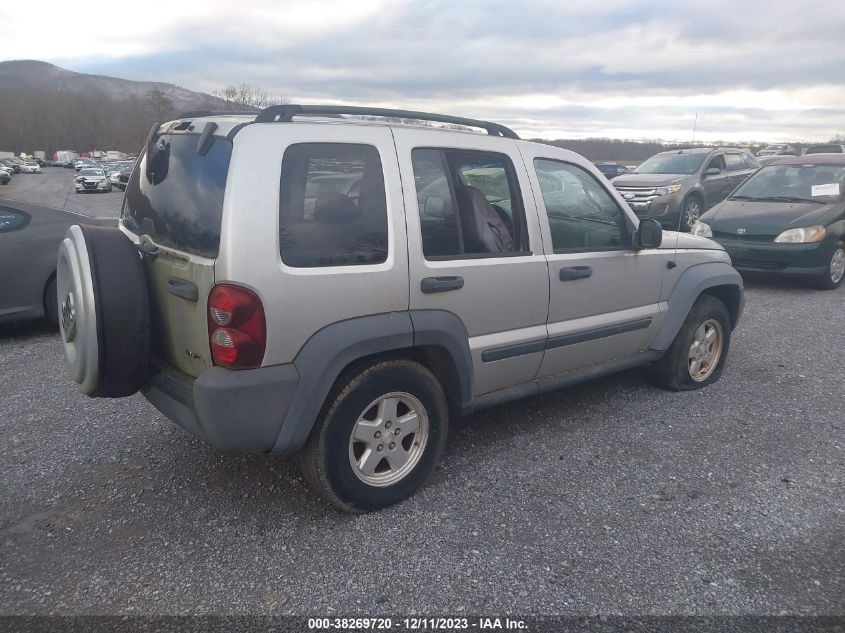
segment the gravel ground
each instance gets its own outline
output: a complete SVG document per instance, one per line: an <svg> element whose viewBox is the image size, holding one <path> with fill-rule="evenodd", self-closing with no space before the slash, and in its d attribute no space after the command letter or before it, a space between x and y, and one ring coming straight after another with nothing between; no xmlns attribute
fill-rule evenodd
<svg viewBox="0 0 845 633"><path fill-rule="evenodd" d="M845 291L819 292L791 283L749 281L746 313L734 338L730 361L720 383L700 392L677 394L657 390L632 371L453 421L444 461L429 484L413 499L382 512L356 517L341 515L315 498L305 487L294 459L272 456L232 456L215 451L165 419L140 397L95 401L77 394L63 367L58 334L40 322L0 328L0 614L379 614L443 613L594 614L842 614L845 603L845 492L843 451ZM41 185L60 193L46 174Z"/></svg>
<svg viewBox="0 0 845 633"><path fill-rule="evenodd" d="M76 170L56 167L44 167L41 174L15 174L8 185L0 186L0 199L5 198L45 205L98 218L118 218L123 198L123 192L115 187L111 193L76 194L72 181L76 175Z"/></svg>

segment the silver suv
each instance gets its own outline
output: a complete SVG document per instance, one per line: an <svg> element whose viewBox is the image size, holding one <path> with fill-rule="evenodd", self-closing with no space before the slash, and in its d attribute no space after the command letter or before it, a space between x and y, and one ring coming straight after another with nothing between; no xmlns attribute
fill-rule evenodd
<svg viewBox="0 0 845 633"><path fill-rule="evenodd" d="M168 418L222 450L246 452L300 453L306 478L325 498L346 511L363 512L395 503L416 492L433 470L445 445L449 418L636 366L649 365L657 384L676 391L702 388L719 379L743 304L742 282L725 251L713 240L663 231L656 221L638 219L592 163L569 151L523 140L501 124L448 116L368 108L284 105L248 115L190 113L153 129L127 186L119 228L72 226L59 250L58 289L66 364L82 392L94 397L121 397L140 392Z"/></svg>

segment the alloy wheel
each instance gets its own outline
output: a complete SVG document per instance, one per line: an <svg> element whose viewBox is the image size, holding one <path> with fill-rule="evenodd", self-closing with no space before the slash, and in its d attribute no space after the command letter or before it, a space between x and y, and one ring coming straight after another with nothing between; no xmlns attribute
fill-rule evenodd
<svg viewBox="0 0 845 633"><path fill-rule="evenodd" d="M700 325L696 331L688 355L688 368L690 377L697 382L704 382L712 375L718 365L721 356L724 338L721 324L716 319L709 319Z"/></svg>
<svg viewBox="0 0 845 633"><path fill-rule="evenodd" d="M419 462L423 454L428 440L429 430L428 416L422 403L413 395L403 392L392 392L376 399L368 405L358 418L353 428L349 443L349 459L354 473L362 481L370 486L382 487L395 484L411 472Z"/></svg>
<svg viewBox="0 0 845 633"><path fill-rule="evenodd" d="M700 204L696 198L692 198L686 203L685 210L686 220L687 226L691 228L698 220L700 215Z"/></svg>
<svg viewBox="0 0 845 633"><path fill-rule="evenodd" d="M837 246L832 256L829 267L830 278L833 283L837 284L842 280L845 275L845 249Z"/></svg>

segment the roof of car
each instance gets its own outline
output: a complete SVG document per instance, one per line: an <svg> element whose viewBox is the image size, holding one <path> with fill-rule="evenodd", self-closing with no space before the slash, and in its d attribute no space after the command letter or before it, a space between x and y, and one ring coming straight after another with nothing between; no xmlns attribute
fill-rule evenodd
<svg viewBox="0 0 845 633"><path fill-rule="evenodd" d="M735 152L744 151L739 148L733 147L697 147L693 148L683 148L663 151L659 154L704 154L719 150L728 151L737 151Z"/></svg>
<svg viewBox="0 0 845 633"><path fill-rule="evenodd" d="M260 111L236 112L193 111L184 114L158 128L158 133L171 132L200 132L198 122L216 123L212 133L217 136L228 136L235 133L241 126L253 123L291 123L296 116L312 122L366 125L407 125L407 121L434 122L452 127L432 127L427 125L426 129L461 133L474 132L471 128L477 128L486 131L488 135L518 140L519 136L506 126L493 122L450 115L386 108L337 105L282 104L268 107Z"/></svg>
<svg viewBox="0 0 845 633"><path fill-rule="evenodd" d="M790 157L785 157L772 164L783 165L817 165L822 164L841 165L845 165L845 154L829 153L831 154L814 154Z"/></svg>

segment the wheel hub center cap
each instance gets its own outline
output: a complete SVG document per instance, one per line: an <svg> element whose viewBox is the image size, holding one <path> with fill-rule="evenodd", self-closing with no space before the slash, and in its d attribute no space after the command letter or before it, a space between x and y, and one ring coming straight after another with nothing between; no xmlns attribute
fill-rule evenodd
<svg viewBox="0 0 845 633"><path fill-rule="evenodd" d="M76 331L76 315L74 297L72 292L69 291L61 306L61 320L62 332L65 342L70 342L74 340Z"/></svg>

